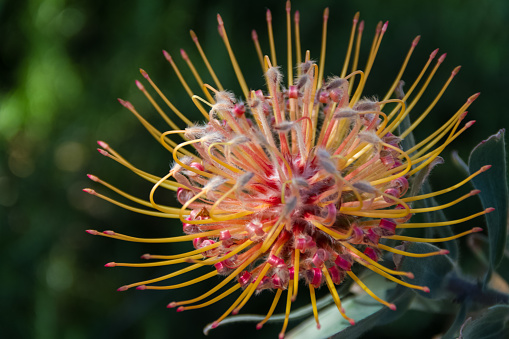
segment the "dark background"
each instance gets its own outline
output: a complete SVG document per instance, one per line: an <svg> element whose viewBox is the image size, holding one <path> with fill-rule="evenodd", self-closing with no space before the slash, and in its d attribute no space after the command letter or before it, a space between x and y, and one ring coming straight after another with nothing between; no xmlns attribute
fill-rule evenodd
<svg viewBox="0 0 509 339"><path fill-rule="evenodd" d="M92 187L103 193L108 191L87 180L86 173L93 173L133 194L146 198L151 186L122 167L97 153L95 140L104 140L134 164L157 175L167 173L170 157L148 134L130 113L116 102L117 96L129 100L157 126L163 129L163 123L136 88L133 80L142 79L137 68L143 67L179 108L195 120L201 119L160 51L165 48L172 54L190 84L195 84L179 54L181 46L186 49L199 70L205 70L187 31L191 28L195 30L215 70L226 87L240 94L224 46L217 33L216 13L222 14L230 40L250 87L262 88L264 81L251 39L251 29L256 28L265 52L269 51L266 35L265 8L272 8L279 63L286 65L284 1L166 1L0 0L0 162L0 336L7 338L199 338L204 325L218 317L230 304L232 299L202 310L177 313L164 307L169 301L189 299L206 289L207 284L169 292L139 291L115 292L119 286L170 272L175 268L102 268L107 261L137 262L143 252L170 254L190 249L190 243L155 246L124 242L87 235L85 229L113 229L123 233L147 237L179 235L182 227L179 222L144 217L117 207L81 192L83 187ZM386 93L413 39L419 33L422 37L404 79L413 80L435 47L449 54L415 113L424 108L457 64L464 66L437 107L416 134L418 139L430 133L459 108L470 95L479 91L483 93L469 110L469 117L478 123L443 153L448 164L436 170L432 178L435 187L442 188L458 179L457 169L451 163L450 152L455 148L465 160L472 147L501 128L508 126L509 32L509 2L502 0L435 0L421 1L388 0L378 1L293 1L293 9L300 9L302 48L312 50L312 57L318 58L323 7L331 7L325 75L340 73L353 15L358 9L366 23L363 47L365 53L378 20L389 20L390 24L365 93L371 95ZM439 333L444 325L430 326L433 319L412 311L408 319L396 328L384 328L385 336L404 338L418 329L424 338ZM216 329L210 337L237 337L276 336L280 325L268 325L260 332L249 324ZM266 313L272 300L263 295L246 307L246 312ZM209 287L218 281L211 278ZM411 318L419 318L418 326Z"/></svg>

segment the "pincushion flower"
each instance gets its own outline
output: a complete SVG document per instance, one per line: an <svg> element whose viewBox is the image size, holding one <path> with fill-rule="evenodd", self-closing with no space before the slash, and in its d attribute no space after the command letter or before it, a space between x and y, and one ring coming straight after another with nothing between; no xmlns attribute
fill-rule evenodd
<svg viewBox="0 0 509 339"><path fill-rule="evenodd" d="M414 108L445 58L445 54L437 58L438 49L433 52L405 94L399 84L420 37L414 39L399 71L381 100L365 98L363 91L388 25L378 23L364 69L358 68L364 24L355 14L341 74L324 79L328 9L324 12L321 50L316 64L307 50L302 61L299 32L299 12L295 12L292 26L290 2L287 6L287 74L285 83L277 62L271 15L267 10L270 56L264 56L255 30L252 36L266 82L266 89L251 90L237 62L222 20L218 14L219 33L225 45L242 91L241 98L225 90L193 31L191 36L214 84L205 84L189 56L181 49L181 55L204 94L202 98L191 90L172 57L164 50L164 55L205 120L204 124L194 124L160 90L145 71L140 71L151 89L136 80L136 85L170 126L170 131L161 132L143 118L131 103L119 99L120 103L133 113L156 140L169 151L174 164L164 176L150 174L136 167L101 140L99 151L154 184L147 200L136 198L90 174L90 178L143 207L127 205L89 189L85 191L135 212L182 221L184 236L158 239L138 238L111 231L87 230L92 234L128 241L156 243L189 242L195 248L186 253L171 255L142 255L149 263L107 263L106 267L123 266L143 267L188 263L187 267L160 277L123 286L121 292L130 288L165 290L188 286L219 275L225 278L213 288L190 300L172 302L167 306L182 311L205 307L233 293L240 295L213 324L214 328L228 315L238 313L257 291L275 290L274 300L264 320L257 324L258 329L270 318L281 296L286 290L286 316L280 336L284 337L292 302L304 288L311 297L314 316L319 327L315 289L323 286L330 291L341 315L353 325L355 321L343 310L336 288L346 279L351 279L376 300L392 309L396 307L375 294L352 271L352 265L360 265L388 279L412 289L429 292L428 287L411 284L412 272L403 272L381 260L384 251L403 256L422 257L448 254L447 249L419 255L386 245L386 239L407 242L445 242L482 230L476 228L445 238L418 238L400 235L404 229L436 227L457 224L492 211L488 209L457 220L433 223L410 223L411 215L445 209L479 192L475 190L438 207L413 208L413 202L444 194L454 190L490 167L485 166L468 178L448 188L425 195L411 194L416 174L430 169L445 148L475 122L464 122L467 109L479 94L474 94L440 127L410 149L403 149L401 143L433 109L461 67L456 67L428 106L408 128L402 128L402 122ZM164 189L177 196L180 207L164 206L154 200L154 191ZM165 282L194 270L202 270L204 274L179 285ZM167 115L152 96L155 91L172 113ZM294 46L296 51L295 69L293 51Z"/></svg>

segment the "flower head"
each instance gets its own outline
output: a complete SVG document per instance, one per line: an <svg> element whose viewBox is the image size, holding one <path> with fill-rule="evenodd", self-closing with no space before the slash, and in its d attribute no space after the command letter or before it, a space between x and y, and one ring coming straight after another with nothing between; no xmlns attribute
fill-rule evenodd
<svg viewBox="0 0 509 339"><path fill-rule="evenodd" d="M410 284L413 274L381 262L383 251L405 256L423 257L448 254L446 250L422 254L409 253L387 245L384 239L413 242L444 242L481 230L477 228L446 238L423 239L399 235L403 229L433 227L456 224L489 212L488 210L445 223L409 223L412 214L432 212L455 204L479 192L475 191L443 205L427 208L414 208L412 202L451 192L490 167L486 165L470 177L447 189L423 195L411 187L417 173L429 170L444 149L474 122L463 123L467 109L479 94L472 95L443 126L409 149L403 149L401 143L431 111L459 70L455 68L435 98L411 126L403 128L402 123L414 107L444 59L445 53L434 63L438 51L434 50L405 95L400 83L407 64L419 40L415 38L398 74L381 100L363 98L363 91L388 25L380 23L377 27L364 70L358 70L360 44L364 26L357 13L354 17L344 65L340 75L324 79L324 67L328 10L324 12L322 48L317 65L308 50L301 60L299 33L299 13L295 11L294 24L297 67L293 69L290 6L287 2L288 39L286 84L281 68L277 67L270 10L267 14L271 57L263 56L256 31L252 35L266 81L266 90L250 90L237 63L222 20L218 14L219 32L228 52L243 93L242 99L225 90L213 70L194 32L191 35L215 85L203 83L188 55L182 50L181 54L203 90L204 99L193 93L170 54L164 54L206 121L203 125L195 125L171 103L142 69L141 74L169 108L187 127L183 129L166 115L140 81L137 85L172 129L162 133L144 119L129 102L119 100L170 153L175 163L163 177L147 173L133 166L104 142L99 142L101 154L108 156L154 184L147 201L135 198L94 176L89 177L127 198L148 208L134 208L86 188L88 192L133 211L160 217L181 219L185 236L159 239L136 238L111 231L89 233L128 241L151 242L189 242L195 248L186 253L173 255L144 255L142 259L155 260L144 264L110 263L105 266L157 266L188 262L188 267L158 278L126 285L118 289L172 289L187 286L218 275L225 277L217 286L191 300L173 302L168 305L181 311L204 307L234 293L240 293L235 302L214 323L215 327L230 314L238 313L256 291L275 290L274 302L265 319L258 324L258 329L269 319L283 292L287 294L286 318L280 336L284 336L292 302L297 297L299 288L308 290L319 327L314 288L328 288L342 316L353 324L353 320L343 310L336 288L346 279L352 279L373 298L392 309L396 306L375 295L352 271L352 265L360 265L404 286L427 292L429 287ZM162 188L175 192L181 207L163 206L154 200L154 192ZM159 283L194 270L204 270L203 276L178 285L163 285Z"/></svg>

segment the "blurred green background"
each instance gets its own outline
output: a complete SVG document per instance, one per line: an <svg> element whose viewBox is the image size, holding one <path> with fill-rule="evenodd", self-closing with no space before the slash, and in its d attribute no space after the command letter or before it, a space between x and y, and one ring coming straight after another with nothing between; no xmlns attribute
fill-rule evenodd
<svg viewBox="0 0 509 339"><path fill-rule="evenodd" d="M284 1L128 0L120 1L50 0L0 0L0 213L0 336L6 338L200 338L203 325L212 321L230 305L229 300L205 309L180 313L164 308L168 302L194 297L218 280L177 291L162 292L130 290L122 293L114 291L120 286L169 272L175 268L102 268L108 261L137 262L142 253L172 254L189 249L191 244L149 246L90 236L85 229L113 229L123 233L148 237L179 235L182 231L179 223L136 215L81 192L83 187L92 187L103 193L108 191L87 180L86 173L93 173L133 194L146 198L151 186L124 168L97 153L95 140L104 140L134 164L157 175L167 173L170 157L148 134L131 114L116 102L117 96L132 101L157 127L166 128L133 83L142 79L137 68L143 67L179 108L195 120L200 118L160 51L165 48L173 55L186 77L191 77L179 54L181 46L186 49L200 71L204 69L188 33L190 27L195 30L213 66L226 87L240 93L223 45L217 33L216 12L222 15L233 47L250 86L255 89L263 86L263 78L251 39L251 29L257 28L264 51L268 52L264 9L272 8L280 63L285 61ZM378 1L293 1L293 9L300 9L303 49L311 49L313 58L318 58L322 11L327 5L331 9L327 50L326 75L340 72L353 15L358 9L366 23L363 47L366 51L378 20L389 20L390 24L369 82L366 94L384 93L394 78L413 38L422 35L408 71L403 78L411 81L436 47L449 54L420 106L425 107L456 65L461 64L463 68L437 107L416 134L418 138L429 133L458 109L471 94L479 91L483 93L470 109L469 117L478 123L444 153L447 164L438 169L433 176L434 185L440 188L457 179L457 171L450 160L450 151L455 148L465 160L471 147L508 124L509 2L502 0L435 0L421 1L388 0ZM423 338L439 333L447 319L435 326L423 315L414 312L422 328L389 327L377 333L377 337L408 337L409 331L420 331ZM281 325L267 325L261 332L249 324L216 329L210 337L239 337L276 336ZM265 313L270 305L270 296L261 296L245 311Z"/></svg>

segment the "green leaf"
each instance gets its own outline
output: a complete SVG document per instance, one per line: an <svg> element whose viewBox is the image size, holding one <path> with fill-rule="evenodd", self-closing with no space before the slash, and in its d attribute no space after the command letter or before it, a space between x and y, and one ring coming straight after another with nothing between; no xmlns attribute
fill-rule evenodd
<svg viewBox="0 0 509 339"><path fill-rule="evenodd" d="M475 320L465 322L460 333L460 339L490 339L509 338L509 306L503 305L498 305L488 309L487 311L484 311L481 317Z"/></svg>
<svg viewBox="0 0 509 339"><path fill-rule="evenodd" d="M486 164L492 166L488 172L477 176L472 181L474 187L481 190L480 197L482 204L484 208L494 207L496 210L486 215L486 220L490 245L489 252L490 264L488 272L485 278L485 283L490 280L491 273L500 263L504 253L507 231L508 194L507 181L506 157L504 141L505 130L501 130L496 134L491 136L486 140L482 142L474 148L469 157L469 170L472 174Z"/></svg>
<svg viewBox="0 0 509 339"><path fill-rule="evenodd" d="M321 325L321 329L317 329L314 317L309 318L293 329L284 338L292 339L327 338L338 332L350 327L354 328L361 327L365 325L362 319L368 318L373 314L385 308L390 312L394 312L378 302L364 292L361 293L353 296L342 298L342 306L348 316L355 320L357 324L353 326L341 316L335 304L331 305L323 310L319 310L319 320ZM369 272L361 276L362 281L377 295L385 296L386 292L394 287L394 283L389 281L375 273Z"/></svg>
<svg viewBox="0 0 509 339"><path fill-rule="evenodd" d="M403 280L416 285L422 286L426 286L430 289L430 293L417 290L412 290L420 295L429 298L436 299L440 299L445 297L447 293L444 285L446 282L446 277L454 269L454 264L448 256L444 255L438 255L424 258L407 257L403 257L398 268L403 271L412 272L416 278L412 279L404 277ZM440 251L438 247L425 243L406 243L405 251L416 253L426 253Z"/></svg>

